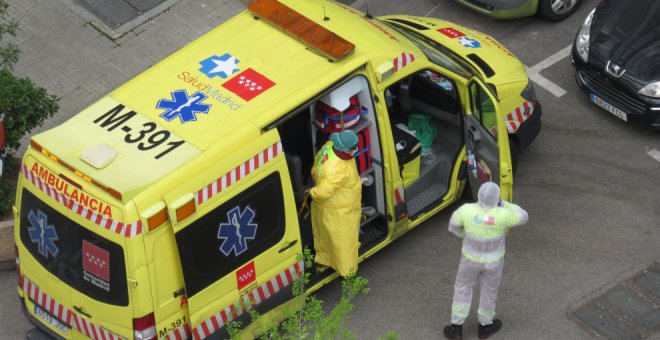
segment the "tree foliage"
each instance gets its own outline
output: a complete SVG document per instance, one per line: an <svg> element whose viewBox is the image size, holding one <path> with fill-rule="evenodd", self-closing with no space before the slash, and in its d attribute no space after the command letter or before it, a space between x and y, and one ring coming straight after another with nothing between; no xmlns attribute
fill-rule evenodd
<svg viewBox="0 0 660 340"><path fill-rule="evenodd" d="M259 339L266 340L298 340L311 339L326 340L335 339L339 340L350 339L356 339L355 335L347 328L347 321L354 307L353 300L358 294L365 294L369 291L367 279L353 274L342 278L342 293L339 302L326 314L323 307L323 302L312 295L306 295L306 287L309 283L310 273L304 270L292 286L292 292L298 303L296 309L285 311L286 319L280 323L275 323L265 319L253 310L249 310L253 322L257 324L260 335ZM243 325L239 322L229 322L228 329L231 339L241 339L241 330ZM313 256L307 247L299 258L304 261L306 270L313 265ZM389 332L386 336L379 339L396 340L399 336L394 332ZM244 309L247 306L236 306Z"/></svg>
<svg viewBox="0 0 660 340"><path fill-rule="evenodd" d="M11 69L13 65L18 61L19 49L17 45L13 43L4 43L5 38L8 36L15 36L18 30L18 22L7 17L8 11L8 5L5 0L0 0L0 69Z"/></svg>
<svg viewBox="0 0 660 340"><path fill-rule="evenodd" d="M6 138L5 153L11 155L20 145L21 138L34 128L41 125L47 118L52 116L59 109L58 99L55 95L49 94L46 89L34 85L29 79L25 78L20 79L16 77L7 70L0 70L0 111L3 116L3 122L6 132Z"/></svg>
<svg viewBox="0 0 660 340"><path fill-rule="evenodd" d="M4 126L6 137L5 145L0 151L0 157L12 157L19 146L23 136L42 123L59 109L58 98L43 88L36 86L29 78L18 78L12 73L13 65L18 61L19 49L17 45L6 41L8 37L15 36L19 28L19 23L15 20L8 17L8 5L5 0L0 0L0 120ZM0 176L0 215L11 207L14 196L6 176ZM18 166L10 161L5 166Z"/></svg>

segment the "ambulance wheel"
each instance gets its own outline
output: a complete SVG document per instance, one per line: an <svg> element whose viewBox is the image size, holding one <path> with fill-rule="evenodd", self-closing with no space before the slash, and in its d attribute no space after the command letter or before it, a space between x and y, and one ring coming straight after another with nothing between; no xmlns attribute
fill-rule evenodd
<svg viewBox="0 0 660 340"><path fill-rule="evenodd" d="M554 21L560 21L565 19L571 15L576 11L580 4L581 0L540 0L538 6L538 13L543 17L549 20Z"/></svg>

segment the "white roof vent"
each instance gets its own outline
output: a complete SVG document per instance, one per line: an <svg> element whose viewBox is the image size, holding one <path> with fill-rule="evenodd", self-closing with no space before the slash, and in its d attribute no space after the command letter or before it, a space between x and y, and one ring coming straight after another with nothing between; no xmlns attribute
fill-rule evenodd
<svg viewBox="0 0 660 340"><path fill-rule="evenodd" d="M82 152L80 157L83 161L87 163L97 169L101 169L107 166L112 160L116 158L117 152L109 146L105 144L100 144Z"/></svg>

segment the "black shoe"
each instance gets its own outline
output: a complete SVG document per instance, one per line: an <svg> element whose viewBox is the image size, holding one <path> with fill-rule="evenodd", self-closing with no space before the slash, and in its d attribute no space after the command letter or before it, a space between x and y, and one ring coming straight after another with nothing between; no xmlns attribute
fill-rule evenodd
<svg viewBox="0 0 660 340"><path fill-rule="evenodd" d="M450 325L444 327L444 334L447 339L456 340L462 340L462 325L460 325L450 324Z"/></svg>
<svg viewBox="0 0 660 340"><path fill-rule="evenodd" d="M502 321L498 319L494 319L492 323L488 325L483 325L479 324L478 333L478 338L481 339L488 339L489 336L497 332L501 329L502 325Z"/></svg>

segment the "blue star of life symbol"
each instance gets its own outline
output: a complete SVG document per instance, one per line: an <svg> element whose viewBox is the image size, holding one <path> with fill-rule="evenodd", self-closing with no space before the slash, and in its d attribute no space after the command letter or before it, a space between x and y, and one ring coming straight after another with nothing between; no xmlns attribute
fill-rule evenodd
<svg viewBox="0 0 660 340"><path fill-rule="evenodd" d="M171 93L172 100L160 99L156 107L160 109L167 109L159 116L166 120L170 121L178 117L184 123L197 120L196 113L202 113L207 114L211 107L211 104L200 103L208 97L199 91L190 96L189 97L185 90L176 90Z"/></svg>
<svg viewBox="0 0 660 340"><path fill-rule="evenodd" d="M217 238L224 240L219 249L225 256L229 256L233 251L237 257L248 249L247 240L252 240L256 235L258 225L252 222L255 215L254 210L248 206L241 212L240 208L238 205L227 212L227 222L219 225Z"/></svg>
<svg viewBox="0 0 660 340"><path fill-rule="evenodd" d="M38 244L38 252L46 258L48 259L50 253L54 258L59 253L59 249L55 243L55 241L59 240L56 230L53 225L48 224L48 216L40 210L37 209L36 215L32 209L27 216L31 226L27 228L31 241Z"/></svg>
<svg viewBox="0 0 660 340"><path fill-rule="evenodd" d="M219 56L215 55L208 58L198 63L203 66L199 70L210 78L218 76L225 79L240 70L235 66L240 62L235 57L227 53L223 54L225 55Z"/></svg>
<svg viewBox="0 0 660 340"><path fill-rule="evenodd" d="M458 39L460 44L467 48L480 48L481 46L479 42L473 39L466 37L461 37Z"/></svg>

